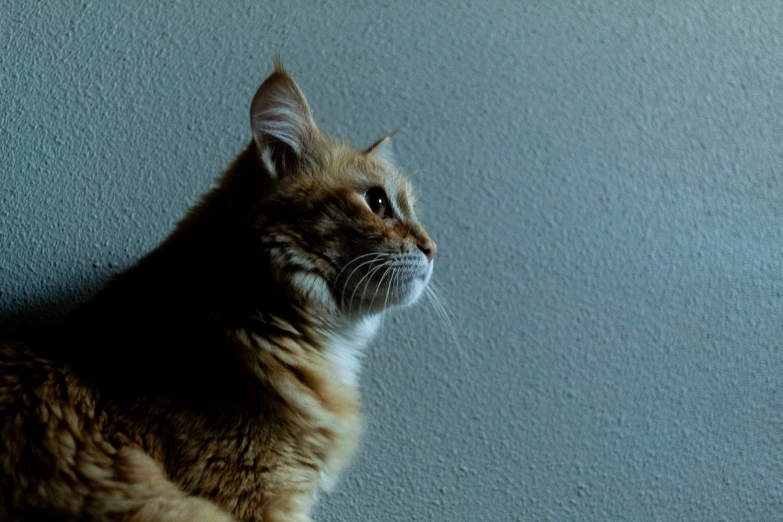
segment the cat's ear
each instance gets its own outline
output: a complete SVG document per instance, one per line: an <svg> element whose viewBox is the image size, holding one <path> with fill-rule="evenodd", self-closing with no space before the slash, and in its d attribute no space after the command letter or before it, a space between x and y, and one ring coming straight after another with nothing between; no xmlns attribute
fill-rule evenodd
<svg viewBox="0 0 783 522"><path fill-rule="evenodd" d="M365 154L370 154L392 163L394 162L394 154L391 139L397 131L396 130L377 141L365 150Z"/></svg>
<svg viewBox="0 0 783 522"><path fill-rule="evenodd" d="M320 134L311 116L307 101L298 86L283 68L280 58L275 58L275 70L258 89L252 101L250 113L253 136L260 161L271 177L281 179L287 172L301 164L304 160L311 159L320 141Z"/></svg>

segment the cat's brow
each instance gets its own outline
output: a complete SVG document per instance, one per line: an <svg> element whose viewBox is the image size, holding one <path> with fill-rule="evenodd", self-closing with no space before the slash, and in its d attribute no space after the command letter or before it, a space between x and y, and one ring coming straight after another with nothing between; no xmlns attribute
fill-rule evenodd
<svg viewBox="0 0 783 522"><path fill-rule="evenodd" d="M398 208L401 214L403 214L409 217L412 212L412 206L410 203L410 199L407 193L403 192L397 194L394 203Z"/></svg>
<svg viewBox="0 0 783 522"><path fill-rule="evenodd" d="M413 210L411 189L403 179L398 178L393 181L394 192L390 196L395 209L400 215L404 215L407 217L411 217Z"/></svg>

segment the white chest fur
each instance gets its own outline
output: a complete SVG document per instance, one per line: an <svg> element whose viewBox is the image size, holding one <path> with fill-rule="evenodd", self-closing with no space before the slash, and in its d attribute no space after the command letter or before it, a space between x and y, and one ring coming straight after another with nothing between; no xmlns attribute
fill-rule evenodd
<svg viewBox="0 0 783 522"><path fill-rule="evenodd" d="M338 377L344 382L353 386L358 385L363 353L365 348L376 332L381 318L376 315L361 320L341 332L333 334L330 338L327 356L337 367Z"/></svg>

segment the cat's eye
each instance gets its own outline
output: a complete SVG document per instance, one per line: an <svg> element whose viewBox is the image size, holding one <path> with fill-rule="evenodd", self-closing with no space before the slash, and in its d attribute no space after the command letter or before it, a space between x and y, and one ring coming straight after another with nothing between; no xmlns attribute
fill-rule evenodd
<svg viewBox="0 0 783 522"><path fill-rule="evenodd" d="M392 210L385 192L381 187L375 187L368 190L364 195L366 201L371 211L382 218L391 217L392 213L391 210Z"/></svg>

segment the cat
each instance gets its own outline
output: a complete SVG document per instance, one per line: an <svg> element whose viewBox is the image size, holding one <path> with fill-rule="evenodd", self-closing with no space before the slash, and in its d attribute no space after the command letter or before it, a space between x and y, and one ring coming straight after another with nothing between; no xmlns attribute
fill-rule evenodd
<svg viewBox="0 0 783 522"><path fill-rule="evenodd" d="M277 59L273 73L261 84L250 105L252 140L215 185L183 219L166 240L133 267L115 277L104 289L55 328L21 341L6 341L0 349L0 521L307 521L318 490L329 490L356 450L362 429L358 386L361 355L387 309L414 303L430 281L436 246L415 215L413 190L388 153L389 135L363 151L327 139L314 124L305 96Z"/></svg>

